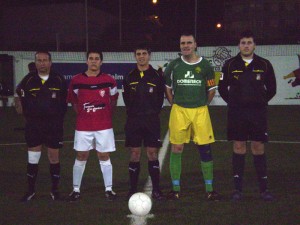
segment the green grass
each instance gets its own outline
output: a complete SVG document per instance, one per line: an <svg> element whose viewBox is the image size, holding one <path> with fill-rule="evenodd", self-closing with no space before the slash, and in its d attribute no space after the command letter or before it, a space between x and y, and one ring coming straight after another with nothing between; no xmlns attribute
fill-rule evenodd
<svg viewBox="0 0 300 225"><path fill-rule="evenodd" d="M182 199L178 201L154 202L151 212L155 217L147 220L147 225L159 225L246 224L300 224L300 196L299 192L300 182L299 176L300 172L299 158L300 154L300 143L270 143L265 146L268 158L268 173L270 187L277 200L273 202L264 202L259 199L258 189L251 154L247 154L245 173L244 190L245 198L242 202L234 203L229 200L232 189L231 165L232 143L222 142L217 142L213 145L215 184L215 189L223 195L223 200L219 202L206 202L204 196L204 187L200 167L199 155L192 144L187 144L183 155L182 190ZM13 128L24 127L24 122L22 117L16 114L12 108L8 108L0 113L0 224L10 225L15 224L85 224L118 225L130 224L129 213L126 200L126 196L128 188L128 175L127 168L129 156L128 152L124 147L124 142L116 141L117 151L111 155L114 170L114 190L119 194L119 199L114 202L107 202L104 196L103 182L96 154L92 151L86 167L81 189L82 197L80 202L73 204L62 201L51 202L49 195L50 181L47 156L44 151L41 158L37 183L37 195L35 200L25 204L19 202L27 187L25 175L26 171L27 151L26 145L13 143L24 143L24 131L17 131ZM269 115L269 135L271 141L293 141L300 142L299 128L300 120L300 106L275 106L270 108ZM66 116L65 129L65 138L66 142L61 152L62 177L60 187L62 195L66 197L72 189L72 169L75 157L72 140L73 140L75 118L71 108ZM226 109L222 107L211 107L211 113L216 139L223 141L226 137ZM119 106L114 119L114 127L116 140L124 140L125 109ZM170 191L169 155L166 156L161 176L161 185L164 192ZM143 153L139 186L141 191L148 177L146 158ZM162 114L162 140L167 130L169 112L169 108L164 108Z"/></svg>

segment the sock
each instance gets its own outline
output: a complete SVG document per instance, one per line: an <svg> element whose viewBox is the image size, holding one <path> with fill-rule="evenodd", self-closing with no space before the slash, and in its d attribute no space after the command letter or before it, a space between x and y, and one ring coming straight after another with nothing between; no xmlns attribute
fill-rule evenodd
<svg viewBox="0 0 300 225"><path fill-rule="evenodd" d="M171 152L170 157L170 170L172 182L172 185L173 191L180 191L180 185L181 167L181 163L182 153L175 153Z"/></svg>
<svg viewBox="0 0 300 225"><path fill-rule="evenodd" d="M82 179L86 164L87 161L80 161L76 159L73 168L73 190L76 192L80 192L80 188Z"/></svg>
<svg viewBox="0 0 300 225"><path fill-rule="evenodd" d="M58 186L60 178L60 163L56 163L58 164L50 164L50 172L52 183L52 189L50 190L55 191L59 190L58 189Z"/></svg>
<svg viewBox="0 0 300 225"><path fill-rule="evenodd" d="M267 189L267 170L266 159L266 155L264 154L260 155L253 155L254 166L255 166L258 182L259 184L260 192L265 192Z"/></svg>
<svg viewBox="0 0 300 225"><path fill-rule="evenodd" d="M153 188L152 190L153 192L157 192L160 191L159 185L160 179L160 172L159 161L157 160L153 161L148 161L148 171L150 175L152 183Z"/></svg>
<svg viewBox="0 0 300 225"><path fill-rule="evenodd" d="M28 151L28 163L33 164L38 164L41 156L41 151L37 152L33 151Z"/></svg>
<svg viewBox="0 0 300 225"><path fill-rule="evenodd" d="M28 156L27 173L28 191L31 192L35 192L35 186L38 170L38 165L41 155L41 151L37 152L33 151L28 151Z"/></svg>
<svg viewBox="0 0 300 225"><path fill-rule="evenodd" d="M112 166L111 161L109 158L107 161L100 161L99 159L99 162L103 177L105 187L105 191L112 191L112 180L113 170Z"/></svg>
<svg viewBox="0 0 300 225"><path fill-rule="evenodd" d="M130 182L130 191L132 192L136 192L137 190L139 176L140 170L140 162L129 162L129 167L128 167Z"/></svg>
<svg viewBox="0 0 300 225"><path fill-rule="evenodd" d="M38 164L34 164L28 163L27 166L27 175L28 187L28 191L31 192L35 192L35 186L38 170Z"/></svg>
<svg viewBox="0 0 300 225"><path fill-rule="evenodd" d="M199 152L201 161L204 162L208 162L213 160L211 150L211 148L209 144L207 145L197 145L197 148Z"/></svg>
<svg viewBox="0 0 300 225"><path fill-rule="evenodd" d="M205 162L201 161L201 166L203 177L204 179L206 192L212 192L213 190L213 161Z"/></svg>
<svg viewBox="0 0 300 225"><path fill-rule="evenodd" d="M235 189L241 192L242 190L243 179L245 163L245 154L241 154L233 153L232 158L232 159L233 177Z"/></svg>

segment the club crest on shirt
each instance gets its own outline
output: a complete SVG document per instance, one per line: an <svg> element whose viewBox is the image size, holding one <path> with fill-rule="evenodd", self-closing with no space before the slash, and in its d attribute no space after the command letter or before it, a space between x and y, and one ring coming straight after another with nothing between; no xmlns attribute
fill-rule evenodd
<svg viewBox="0 0 300 225"><path fill-rule="evenodd" d="M195 69L195 72L199 74L201 71L201 69L198 65Z"/></svg>
<svg viewBox="0 0 300 225"><path fill-rule="evenodd" d="M99 91L100 96L103 97L104 97L105 93L105 89L104 91L103 89Z"/></svg>
<svg viewBox="0 0 300 225"><path fill-rule="evenodd" d="M259 74L256 75L256 80L261 80L261 75Z"/></svg>

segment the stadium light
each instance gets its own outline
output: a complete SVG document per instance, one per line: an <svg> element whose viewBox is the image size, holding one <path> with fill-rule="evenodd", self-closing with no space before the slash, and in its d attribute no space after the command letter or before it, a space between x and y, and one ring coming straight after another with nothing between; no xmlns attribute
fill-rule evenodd
<svg viewBox="0 0 300 225"><path fill-rule="evenodd" d="M154 4L157 4L158 2L158 0L152 0L153 5Z"/></svg>
<svg viewBox="0 0 300 225"><path fill-rule="evenodd" d="M218 29L221 29L222 28L222 24L220 23L218 23L214 26Z"/></svg>

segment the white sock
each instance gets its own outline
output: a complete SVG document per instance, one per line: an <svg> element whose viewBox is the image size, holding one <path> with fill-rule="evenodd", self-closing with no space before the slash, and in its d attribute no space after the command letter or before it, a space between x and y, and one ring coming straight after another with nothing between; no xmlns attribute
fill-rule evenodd
<svg viewBox="0 0 300 225"><path fill-rule="evenodd" d="M33 164L38 164L41 156L41 151L37 152L33 151L28 151L28 163Z"/></svg>
<svg viewBox="0 0 300 225"><path fill-rule="evenodd" d="M73 191L78 192L80 192L80 188L82 179L86 164L87 161L80 161L76 159L73 168Z"/></svg>
<svg viewBox="0 0 300 225"><path fill-rule="evenodd" d="M103 175L103 178L105 187L105 191L112 191L112 178L113 170L112 165L110 159L106 160L108 161L101 161L99 160L100 167Z"/></svg>

